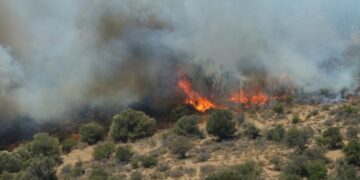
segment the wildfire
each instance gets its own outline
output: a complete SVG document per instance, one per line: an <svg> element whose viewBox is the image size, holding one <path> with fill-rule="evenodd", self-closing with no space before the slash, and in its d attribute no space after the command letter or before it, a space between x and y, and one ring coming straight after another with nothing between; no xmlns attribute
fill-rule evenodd
<svg viewBox="0 0 360 180"><path fill-rule="evenodd" d="M259 90L254 91L256 92L247 93L242 89L238 92L237 92L230 94L229 101L234 103L238 103L243 105L247 108L251 107L251 105L264 105L268 104L269 100L269 97L263 92Z"/></svg>
<svg viewBox="0 0 360 180"><path fill-rule="evenodd" d="M211 101L194 90L193 89L191 84L184 74L181 72L179 72L179 77L180 77L177 83L178 87L183 91L186 96L185 103L191 105L199 111L201 112L205 112L207 110L211 108L222 108Z"/></svg>

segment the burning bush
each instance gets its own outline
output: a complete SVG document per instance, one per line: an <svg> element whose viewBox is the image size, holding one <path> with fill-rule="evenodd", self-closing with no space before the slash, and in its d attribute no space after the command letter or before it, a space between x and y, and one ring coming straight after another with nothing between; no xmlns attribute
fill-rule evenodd
<svg viewBox="0 0 360 180"><path fill-rule="evenodd" d="M221 139L232 137L236 131L235 127L235 123L232 119L233 117L231 112L226 110L215 110L210 114L209 121L208 119L206 130L207 128L208 133L216 136L220 138Z"/></svg>
<svg viewBox="0 0 360 180"><path fill-rule="evenodd" d="M177 121L175 125L174 132L175 134L183 136L192 137L198 137L198 138L202 137L202 134L199 129L197 125L198 121L199 121L200 117L196 115L192 115L188 116L184 116Z"/></svg>
<svg viewBox="0 0 360 180"><path fill-rule="evenodd" d="M110 131L109 133L112 139L117 140L126 141L129 139L133 140L144 137L150 136L154 134L156 130L156 123L155 119L151 118L148 116L143 112L130 109L127 109L114 116L110 127Z"/></svg>
<svg viewBox="0 0 360 180"><path fill-rule="evenodd" d="M85 124L81 126L79 131L80 137L81 140L86 142L90 144L94 144L100 140L101 140L103 132L104 132L104 128L99 124L95 122L92 122Z"/></svg>

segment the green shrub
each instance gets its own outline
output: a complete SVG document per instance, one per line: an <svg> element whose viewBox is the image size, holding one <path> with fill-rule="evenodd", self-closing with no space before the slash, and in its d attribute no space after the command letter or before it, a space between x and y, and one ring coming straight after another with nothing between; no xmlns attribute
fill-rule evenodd
<svg viewBox="0 0 360 180"><path fill-rule="evenodd" d="M143 175L138 171L134 171L136 172L131 173L130 178L130 180L142 180L143 179Z"/></svg>
<svg viewBox="0 0 360 180"><path fill-rule="evenodd" d="M110 157L112 154L115 148L115 146L114 144L109 142L105 142L105 143L100 144L95 147L93 155L94 159L99 160L106 159L110 158Z"/></svg>
<svg viewBox="0 0 360 180"><path fill-rule="evenodd" d="M245 128L244 133L246 137L253 139L258 138L256 137L260 136L260 130L253 124L252 124L249 123L245 125Z"/></svg>
<svg viewBox="0 0 360 180"><path fill-rule="evenodd" d="M189 115L195 111L189 106L187 105L178 105L180 106L176 106L173 110L172 108L171 115L171 117L176 121L180 119L181 117Z"/></svg>
<svg viewBox="0 0 360 180"><path fill-rule="evenodd" d="M235 123L232 119L233 117L231 112L226 110L216 110L211 113L206 127L209 134L214 135L221 139L232 137L236 131L235 127Z"/></svg>
<svg viewBox="0 0 360 180"><path fill-rule="evenodd" d="M286 144L290 147L295 147L300 148L298 149L302 151L305 149L309 139L311 136L312 132L309 131L311 130L305 129L299 129L295 127L290 127L287 131L285 136L285 140Z"/></svg>
<svg viewBox="0 0 360 180"><path fill-rule="evenodd" d="M272 108L274 112L278 114L282 114L284 111L283 105L282 104L278 104L276 105Z"/></svg>
<svg viewBox="0 0 360 180"><path fill-rule="evenodd" d="M73 148L74 147L78 144L78 141L76 140L71 139L68 139L64 140L61 144L62 151L65 153L69 153Z"/></svg>
<svg viewBox="0 0 360 180"><path fill-rule="evenodd" d="M22 162L21 163L21 158L13 153L11 153L7 151L0 151L0 174L5 171L8 172L17 172L21 170L21 166Z"/></svg>
<svg viewBox="0 0 360 180"><path fill-rule="evenodd" d="M58 158L60 155L60 145L58 139L50 136L46 133L38 133L34 135L33 140L30 144L31 153L36 156L42 155L47 156L53 157L54 158Z"/></svg>
<svg viewBox="0 0 360 180"><path fill-rule="evenodd" d="M90 144L94 144L98 142L98 141L102 139L102 135L104 132L104 128L99 124L95 122L92 122L85 124L81 126L79 131L80 137L81 140Z"/></svg>
<svg viewBox="0 0 360 180"><path fill-rule="evenodd" d="M342 139L343 141L343 138L340 132L340 129L336 127L331 127L329 128L323 132L322 137L318 138L317 141L320 145L322 145L331 149L334 149L341 148L343 144Z"/></svg>
<svg viewBox="0 0 360 180"><path fill-rule="evenodd" d="M108 174L103 167L99 166L94 166L92 169L91 173L89 177L89 180L106 180L108 176Z"/></svg>
<svg viewBox="0 0 360 180"><path fill-rule="evenodd" d="M33 180L41 179L51 180L55 180L57 179L55 169L56 162L52 158L40 155L39 157L35 158L32 159L30 164L29 167L24 170L21 174L19 179L35 179Z"/></svg>
<svg viewBox="0 0 360 180"><path fill-rule="evenodd" d="M178 158L186 158L186 152L192 148L192 145L190 141L186 137L180 136L178 136L174 138L174 139L171 143L169 147L170 150L172 154L174 154L178 156Z"/></svg>
<svg viewBox="0 0 360 180"><path fill-rule="evenodd" d="M350 140L349 144L345 146L343 150L346 156L347 161L351 164L354 164L360 166L360 141L356 139L351 139L353 140Z"/></svg>
<svg viewBox="0 0 360 180"><path fill-rule="evenodd" d="M206 180L239 180L237 179L242 180L242 179L247 180L258 179L260 175L261 171L253 161L248 161L244 163L244 164L232 167L233 168L227 168L219 170L209 175L204 179Z"/></svg>
<svg viewBox="0 0 360 180"><path fill-rule="evenodd" d="M81 161L78 161L71 170L70 174L71 174L72 177L78 177L84 174L85 174L85 168L84 170L83 165Z"/></svg>
<svg viewBox="0 0 360 180"><path fill-rule="evenodd" d="M357 137L357 136L359 132L358 128L353 126L350 126L347 130L346 135L348 139L358 138Z"/></svg>
<svg viewBox="0 0 360 180"><path fill-rule="evenodd" d="M5 172L1 174L0 172L0 180L16 180L17 178L17 174L15 173L14 173Z"/></svg>
<svg viewBox="0 0 360 180"><path fill-rule="evenodd" d="M316 160L312 161L309 161L306 166L307 176L309 180L315 180L322 179L326 179L327 175L327 169L324 162L320 160Z"/></svg>
<svg viewBox="0 0 360 180"><path fill-rule="evenodd" d="M148 116L143 112L130 109L127 109L114 116L110 127L110 136L115 140L119 140L126 141L129 139L133 140L153 135L155 133L156 129L156 123L155 119L151 118Z"/></svg>
<svg viewBox="0 0 360 180"><path fill-rule="evenodd" d="M189 116L184 116L182 117L176 122L174 130L174 133L181 136L194 137L202 138L202 134L199 129L197 125L200 118L199 116L195 115L191 115Z"/></svg>
<svg viewBox="0 0 360 180"><path fill-rule="evenodd" d="M301 121L298 115L296 115L292 118L292 122L290 123L294 124L297 124Z"/></svg>
<svg viewBox="0 0 360 180"><path fill-rule="evenodd" d="M282 125L277 125L271 129L267 132L267 139L273 141L278 142L282 142L284 140L285 136L285 130Z"/></svg>
<svg viewBox="0 0 360 180"><path fill-rule="evenodd" d="M349 165L346 161L342 160L336 162L336 175L334 179L335 180L359 180L360 178L357 174L357 170L356 169L353 165Z"/></svg>
<svg viewBox="0 0 360 180"><path fill-rule="evenodd" d="M116 150L115 155L116 159L120 162L125 163L129 163L131 160L134 154L129 148L125 147L118 147Z"/></svg>
<svg viewBox="0 0 360 180"><path fill-rule="evenodd" d="M154 157L150 155L151 156L141 156L139 159L139 161L143 164L141 165L145 168L150 168L157 165L157 159Z"/></svg>

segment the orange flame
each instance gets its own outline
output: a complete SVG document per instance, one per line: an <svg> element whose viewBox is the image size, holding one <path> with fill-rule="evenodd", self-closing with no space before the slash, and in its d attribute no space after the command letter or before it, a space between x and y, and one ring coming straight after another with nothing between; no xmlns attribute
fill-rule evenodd
<svg viewBox="0 0 360 180"><path fill-rule="evenodd" d="M247 93L242 89L238 92L237 92L230 94L229 101L234 103L238 103L243 105L247 108L251 107L251 105L264 105L268 104L269 100L269 97L263 92L259 90L256 91L252 93Z"/></svg>
<svg viewBox="0 0 360 180"><path fill-rule="evenodd" d="M185 103L191 105L196 109L201 112L205 112L207 110L211 108L222 108L205 97L199 94L199 93L192 89L192 85L182 72L179 72L180 76L179 75L180 78L177 83L178 87L183 91L186 96Z"/></svg>

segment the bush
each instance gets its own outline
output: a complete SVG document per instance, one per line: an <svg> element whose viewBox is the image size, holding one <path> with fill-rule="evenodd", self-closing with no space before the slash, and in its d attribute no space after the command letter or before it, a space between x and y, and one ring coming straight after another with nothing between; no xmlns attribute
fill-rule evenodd
<svg viewBox="0 0 360 180"><path fill-rule="evenodd" d="M250 180L254 179L258 179L260 175L261 171L253 161L248 161L244 163L244 164L232 167L233 168L228 168L220 170L207 176L205 179L206 180L235 180L239 179L240 180L244 179L245 180L249 179Z"/></svg>
<svg viewBox="0 0 360 180"><path fill-rule="evenodd" d="M323 132L322 137L318 138L317 141L320 145L322 145L331 149L334 149L341 148L343 144L342 139L343 141L343 138L340 132L340 129L336 127L331 127L329 128Z"/></svg>
<svg viewBox="0 0 360 180"><path fill-rule="evenodd" d="M192 148L192 146L191 142L187 138L180 136L177 137L175 137L173 141L171 143L169 147L170 150L172 154L174 154L178 156L178 158L186 158L186 152Z"/></svg>
<svg viewBox="0 0 360 180"><path fill-rule="evenodd" d="M54 158L58 158L60 155L60 145L58 139L50 136L46 133L38 133L34 135L33 140L30 144L31 153L36 156L42 155L47 156L53 157Z"/></svg>
<svg viewBox="0 0 360 180"><path fill-rule="evenodd" d="M143 176L140 172L136 171L132 173L131 172L130 179L131 180L142 180L143 178Z"/></svg>
<svg viewBox="0 0 360 180"><path fill-rule="evenodd" d="M75 146L79 143L77 142L79 141L71 139L68 139L64 140L61 144L62 151L65 153L69 153L73 148Z"/></svg>
<svg viewBox="0 0 360 180"><path fill-rule="evenodd" d="M345 161L341 160L336 162L336 175L334 179L337 180L356 180L360 179L359 175L358 177L356 168L352 165L350 165Z"/></svg>
<svg viewBox="0 0 360 180"><path fill-rule="evenodd" d="M56 177L55 169L54 168L56 164L54 160L55 159L49 158L51 157L42 156L40 155L39 157L35 158L33 158L31 162L29 167L22 172L22 173L20 176L22 177L18 179L35 179L54 180L58 179Z"/></svg>
<svg viewBox="0 0 360 180"><path fill-rule="evenodd" d="M146 168L150 168L157 165L157 160L154 156L148 155L150 156L141 156L139 157L139 161L141 162L143 167Z"/></svg>
<svg viewBox="0 0 360 180"><path fill-rule="evenodd" d="M155 133L156 129L156 123L155 119L151 118L148 116L143 112L130 109L127 109L114 116L110 127L110 136L115 140L119 140L126 141L129 139L133 140L153 135Z"/></svg>
<svg viewBox="0 0 360 180"><path fill-rule="evenodd" d="M291 127L287 130L286 134L285 139L286 144L290 147L295 147L300 148L298 149L302 151L305 150L307 144L309 139L310 138L312 133L307 129L298 129L295 127Z"/></svg>
<svg viewBox="0 0 360 180"><path fill-rule="evenodd" d="M346 134L348 139L358 138L357 137L357 136L359 132L358 128L356 127L350 126L347 130Z"/></svg>
<svg viewBox="0 0 360 180"><path fill-rule="evenodd" d="M272 108L274 112L278 114L282 114L284 111L283 105L282 104L278 104L276 105Z"/></svg>
<svg viewBox="0 0 360 180"><path fill-rule="evenodd" d="M327 170L324 162L320 160L316 160L312 161L309 161L306 166L307 176L309 180L315 180L322 179L326 179L327 175Z"/></svg>
<svg viewBox="0 0 360 180"><path fill-rule="evenodd" d="M134 154L129 148L125 147L118 147L115 154L116 159L120 162L127 163L129 163Z"/></svg>
<svg viewBox="0 0 360 180"><path fill-rule="evenodd" d="M216 136L221 139L232 137L236 131L234 122L232 119L233 117L230 111L224 110L214 110L210 115L207 125L207 129L208 133Z"/></svg>
<svg viewBox="0 0 360 180"><path fill-rule="evenodd" d="M282 125L277 125L271 129L267 132L267 139L273 141L278 142L282 142L284 140L285 136L285 130Z"/></svg>
<svg viewBox="0 0 360 180"><path fill-rule="evenodd" d="M180 119L181 117L189 115L194 112L194 109L191 107L187 105L180 105L178 106L177 106L173 109L172 109L171 113L171 117L176 121Z"/></svg>
<svg viewBox="0 0 360 180"><path fill-rule="evenodd" d="M253 139L257 138L260 134L260 130L253 124L247 124L245 125L245 129L244 133L246 137Z"/></svg>
<svg viewBox="0 0 360 180"><path fill-rule="evenodd" d="M106 159L110 158L110 157L113 152L115 148L115 145L113 143L107 142L105 143L100 144L95 147L93 155L94 159L99 160Z"/></svg>
<svg viewBox="0 0 360 180"><path fill-rule="evenodd" d="M347 161L351 164L354 164L360 166L360 141L356 139L352 139L349 143L349 144L345 146L343 150L346 156Z"/></svg>
<svg viewBox="0 0 360 180"><path fill-rule="evenodd" d="M19 156L15 155L14 154L7 151L0 151L0 174L5 171L8 172L17 172L21 170L21 159Z"/></svg>
<svg viewBox="0 0 360 180"><path fill-rule="evenodd" d="M102 135L104 131L104 128L99 124L95 122L92 122L85 124L81 126L79 131L80 137L81 140L90 144L94 144L98 142L98 141L102 139Z"/></svg>
<svg viewBox="0 0 360 180"><path fill-rule="evenodd" d="M296 115L292 118L292 122L290 123L294 124L297 124L301 121L298 115Z"/></svg>
<svg viewBox="0 0 360 180"><path fill-rule="evenodd" d="M108 176L108 174L103 167L99 166L95 166L94 168L93 166L91 173L89 177L89 180L106 180Z"/></svg>
<svg viewBox="0 0 360 180"><path fill-rule="evenodd" d="M84 174L85 174L85 168L84 170L83 165L81 161L77 162L71 170L71 176L74 177L78 177Z"/></svg>
<svg viewBox="0 0 360 180"><path fill-rule="evenodd" d="M188 116L184 116L182 117L176 122L174 130L174 133L178 135L190 137L196 137L201 138L202 136L202 134L199 129L197 125L198 121L199 121L200 117L196 115L192 115Z"/></svg>

